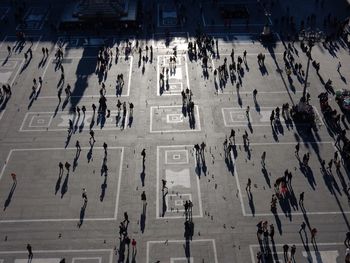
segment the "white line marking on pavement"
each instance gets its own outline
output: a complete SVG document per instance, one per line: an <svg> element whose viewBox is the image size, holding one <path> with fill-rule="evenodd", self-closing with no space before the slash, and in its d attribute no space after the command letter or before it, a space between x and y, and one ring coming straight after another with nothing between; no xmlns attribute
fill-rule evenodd
<svg viewBox="0 0 350 263"><path fill-rule="evenodd" d="M72 263L75 263L76 261L80 261L82 260L84 262L92 260L97 260L98 263L101 263L102 261L102 257L73 257L72 259Z"/></svg>
<svg viewBox="0 0 350 263"><path fill-rule="evenodd" d="M184 56L185 60L185 67L187 82L187 88L190 89L191 89L190 86L189 78L188 67L187 62L187 58L188 57Z"/></svg>
<svg viewBox="0 0 350 263"><path fill-rule="evenodd" d="M60 253L65 255L68 253L92 253L103 253L107 252L109 255L109 263L112 263L113 259L113 250L111 249L83 249L81 250L74 249L70 250L35 250L34 253L39 253L37 254L44 253ZM28 252L27 250L17 251L11 250L13 251L0 251L0 254L4 254L4 255L8 254L12 255L17 254L27 254ZM28 262L28 259L26 259L26 262ZM1 263L1 259L0 261Z"/></svg>
<svg viewBox="0 0 350 263"><path fill-rule="evenodd" d="M117 187L116 202L115 207L114 218L117 219L119 204L120 188L121 185L122 171L124 156L124 147L121 147L121 156L120 160L119 175L118 183Z"/></svg>
<svg viewBox="0 0 350 263"><path fill-rule="evenodd" d="M160 209L159 202L159 192L160 186L159 188L160 174L160 166L159 162L160 158L160 148L184 148L188 155L186 156L188 157L190 149L193 148L193 145L160 145L162 146L157 146L157 159L156 166L157 172L156 170L157 181L156 185L157 189L156 210L156 219L176 219L185 218L182 216L167 216L161 217L159 214ZM194 215L193 218L202 218L203 216L202 205L201 192L200 183L199 179L197 175L194 176L196 176L198 192L199 214L200 215ZM190 165L189 161L188 164Z"/></svg>
<svg viewBox="0 0 350 263"><path fill-rule="evenodd" d="M124 96L129 96L130 94L131 80L132 72L133 60L133 56L129 56L130 58L130 66L128 82L128 87L127 94Z"/></svg>
<svg viewBox="0 0 350 263"><path fill-rule="evenodd" d="M182 105L172 105L166 106L162 105L164 106L151 106L150 109L150 133L170 133L175 132L173 133L180 132L197 132L201 131L201 125L200 120L199 109L198 105L196 105L194 106L196 110L196 116L197 116L195 120L197 124L195 129L178 130L174 129L168 130L156 130L154 131L152 127L153 121L152 122L153 110L155 108L182 108ZM188 116L187 117L188 119Z"/></svg>
<svg viewBox="0 0 350 263"><path fill-rule="evenodd" d="M151 244L161 244L166 242L169 243L186 243L186 240L159 240L157 241L147 241L146 262L146 263L150 263L149 255L150 245ZM192 240L189 242L193 243L206 242L211 242L213 246L214 262L214 263L218 263L217 252L216 248L216 244L215 239L200 239L196 240Z"/></svg>
<svg viewBox="0 0 350 263"><path fill-rule="evenodd" d="M260 248L260 245L258 244L252 244L254 245L249 245L249 247L251 258L252 263L256 263L254 252L253 249L256 248ZM337 243L339 242L331 243L318 243L317 241L317 246L344 246L344 243ZM302 243L293 243L295 246L300 247L304 247L304 244ZM276 247L283 247L284 244L275 244ZM275 254L281 254L284 252L278 252ZM274 262L279 262L279 261L275 261L274 259ZM281 263L282 261L282 260L280 261ZM324 261L319 261L322 262Z"/></svg>
<svg viewBox="0 0 350 263"><path fill-rule="evenodd" d="M239 181L238 174L236 169L236 165L234 156L232 151L230 151L230 153L232 161L234 168L234 176L236 181L238 192L239 197L241 205L242 212L243 216L246 216L246 213L244 204L243 199L242 192Z"/></svg>

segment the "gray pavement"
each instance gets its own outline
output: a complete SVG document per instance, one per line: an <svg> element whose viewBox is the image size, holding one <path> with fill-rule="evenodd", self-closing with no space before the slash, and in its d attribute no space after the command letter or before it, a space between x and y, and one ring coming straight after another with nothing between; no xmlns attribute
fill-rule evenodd
<svg viewBox="0 0 350 263"><path fill-rule="evenodd" d="M185 27L167 27L158 16L156 31L144 38L131 35L90 34L89 38L78 33L67 37L63 32L51 33L44 19L48 15L46 6L33 2L33 14L39 13L38 21L32 23L27 30L32 39L33 58L25 69L23 54L31 44L28 39L22 51L18 49L7 59L7 45L16 46L12 4L5 2L0 7L9 18L8 29L4 30L0 47L0 82L12 84L12 96L0 113L0 203L3 207L0 212L0 263L57 263L63 258L72 263L139 262L143 263L164 262L176 263L183 262L248 262L256 263L256 253L269 247L271 254L264 262L284 262L283 244L296 245L295 262L344 263L345 253L344 238L349 229L349 202L346 192L350 176L343 162L338 172L334 166L325 173L321 168L320 160L330 161L336 151L335 138L323 117L317 95L324 90L322 81L331 78L336 89L348 88L350 62L349 49L340 45L331 53L320 43L313 48L312 57L321 63L319 74L310 66L308 92L317 115L316 128L308 132L304 126L281 119L281 125L273 129L270 123L271 110L287 102L291 105L297 104L302 96L304 80L293 73L289 79L284 68L283 54L286 42L277 41L274 47L267 47L254 39L265 17L261 15L249 21L250 30L238 25L228 30L210 2L203 3L203 17L201 23L206 32L213 33L219 44L218 54L209 59L207 76L201 60L191 60L187 53L188 42L193 40L198 16L189 16ZM237 91L235 80L220 84L212 72L225 62L231 63L230 53L234 47L236 60L247 50L247 63L243 67L242 84ZM114 56L106 76L101 78L96 72L98 47L105 41L109 43L115 55L115 46L119 46L121 55L117 61ZM277 202L277 214L271 213L270 204L275 182L287 169L293 173L292 185L285 198ZM260 246L256 233L256 226L261 219L275 225L276 233L273 240ZM106 84L107 107L111 115L103 119L93 115L92 104L97 104L102 81ZM137 242L136 247L123 245L119 237L119 223L124 220L124 211L129 215L128 236ZM193 118L183 112L181 91L187 87L193 92L194 110ZM64 44L64 83L59 83L60 70L55 69L54 56L59 42ZM160 73L169 67L169 58L177 46L176 69L165 78L167 85L161 90ZM145 46L153 45L153 57L140 64L136 41L146 55ZM301 145L299 155L310 152L309 168L305 168L295 154L294 147L298 141ZM307 57L295 41L294 59L306 69ZM64 105L65 94L63 89L62 102L58 102L57 91L69 83L72 87L72 96ZM224 143L232 128L236 131L235 146L225 153ZM34 99L30 98L33 80L43 77L43 87ZM132 115L127 104L127 112L118 111L116 104L118 99L122 102L132 102L135 106ZM192 200L192 221L186 224L184 201ZM116 94L115 83L118 74L124 74L124 87L120 93ZM79 116L71 111L72 107L85 105L87 111ZM259 69L257 59L259 53L265 54L265 70ZM317 249L311 242L310 228L317 228ZM251 1L248 8L259 15L263 7ZM34 257L28 262L26 243L32 244ZM307 239L298 233L302 222L306 222ZM169 30L174 38L166 46L164 30ZM195 153L194 144L206 144L203 153ZM126 39L132 43L132 54L125 55ZM49 58L42 60L41 47L49 48ZM342 17L345 3L341 2L335 10ZM244 146L242 135L249 133L250 145ZM329 104L339 112L339 107L330 94ZM96 142L92 145L89 134L90 128L94 129ZM69 162L71 166L60 171L58 162ZM68 137L69 119L74 122L72 134ZM304 205L300 207L299 196L301 192L305 193ZM345 118L342 127L348 130L350 118ZM265 169L261 163L261 154L266 151ZM89 199L85 205L82 196L83 187ZM146 205L140 199L144 190L147 197ZM251 190L246 192L248 177L252 182ZM275 7L276 11L285 8L280 1ZM80 152L74 147L78 139L81 146ZM250 106L249 123L246 114L246 106ZM147 154L144 161L140 153L144 148ZM259 90L255 101L253 97L253 89ZM306 5L305 14L315 6ZM337 72L338 60L342 63L341 71ZM108 144L106 156L103 147L104 141ZM51 8L52 20L58 15ZM16 183L11 176L11 172L16 174ZM162 188L162 180L166 180L166 187ZM62 4L54 3L59 11ZM160 2L161 8L167 4Z"/></svg>

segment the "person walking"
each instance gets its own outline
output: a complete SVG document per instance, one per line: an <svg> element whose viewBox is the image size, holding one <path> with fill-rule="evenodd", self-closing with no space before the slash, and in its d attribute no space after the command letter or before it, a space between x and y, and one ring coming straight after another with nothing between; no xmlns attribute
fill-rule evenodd
<svg viewBox="0 0 350 263"><path fill-rule="evenodd" d="M288 254L289 250L289 245L285 244L284 246L283 244L283 251L284 257L284 261L287 262L289 258Z"/></svg>
<svg viewBox="0 0 350 263"><path fill-rule="evenodd" d="M294 261L295 263L295 256L296 250L296 246L294 243L291 248L291 255L290 259Z"/></svg>
<svg viewBox="0 0 350 263"><path fill-rule="evenodd" d="M314 238L316 238L317 230L316 228L312 228L311 231L311 241L312 243L316 243L316 239Z"/></svg>
<svg viewBox="0 0 350 263"><path fill-rule="evenodd" d="M262 154L261 159L261 163L264 168L265 166L266 153L265 150Z"/></svg>
<svg viewBox="0 0 350 263"><path fill-rule="evenodd" d="M247 106L246 111L246 116L249 123L250 121L250 108L251 107Z"/></svg>
<svg viewBox="0 0 350 263"><path fill-rule="evenodd" d="M77 153L80 153L81 152L81 148L79 140L77 140L76 143L75 147L76 146Z"/></svg>
<svg viewBox="0 0 350 263"><path fill-rule="evenodd" d="M337 71L340 72L340 69L342 65L340 61L339 60L337 67Z"/></svg>
<svg viewBox="0 0 350 263"><path fill-rule="evenodd" d="M302 222L302 223L299 230L299 232L300 236L302 231L306 234L306 229L305 231L306 227L306 223L304 222Z"/></svg>
<svg viewBox="0 0 350 263"><path fill-rule="evenodd" d="M270 230L269 234L272 242L273 240L274 242L274 237L275 231L274 226L272 223L270 226Z"/></svg>
<svg viewBox="0 0 350 263"><path fill-rule="evenodd" d="M11 173L11 178L12 176L13 183L17 183L16 174L15 173Z"/></svg>
<svg viewBox="0 0 350 263"><path fill-rule="evenodd" d="M68 173L69 173L70 168L71 164L70 163L66 161L65 163L65 167Z"/></svg>
<svg viewBox="0 0 350 263"><path fill-rule="evenodd" d="M133 238L131 242L132 248L132 254L135 255L136 251L136 245L137 243L135 239Z"/></svg>
<svg viewBox="0 0 350 263"><path fill-rule="evenodd" d="M107 155L107 148L108 146L106 142L103 143L104 153L106 157Z"/></svg>
<svg viewBox="0 0 350 263"><path fill-rule="evenodd" d="M88 202L87 193L85 188L83 188L82 191L83 207L86 208L87 202Z"/></svg>
<svg viewBox="0 0 350 263"><path fill-rule="evenodd" d="M143 191L141 195L141 199L143 206L143 213L144 215L146 211L147 201L145 191Z"/></svg>
<svg viewBox="0 0 350 263"><path fill-rule="evenodd" d="M233 129L231 129L231 131L229 139L231 142L231 137L234 145L235 143L235 130Z"/></svg>
<svg viewBox="0 0 350 263"><path fill-rule="evenodd" d="M304 192L301 192L299 198L299 204L302 208L304 206L303 201L304 203Z"/></svg>
<svg viewBox="0 0 350 263"><path fill-rule="evenodd" d="M346 234L346 238L344 242L345 245L348 249L350 246L350 232L347 232Z"/></svg>
<svg viewBox="0 0 350 263"><path fill-rule="evenodd" d="M300 143L298 142L295 147L295 154L298 158L299 156Z"/></svg>
<svg viewBox="0 0 350 263"><path fill-rule="evenodd" d="M146 155L146 151L144 148L141 152L142 160L143 158L143 164L145 161Z"/></svg>
<svg viewBox="0 0 350 263"><path fill-rule="evenodd" d="M28 243L26 249L27 247L28 254L28 258L31 259L33 258L32 246Z"/></svg>
<svg viewBox="0 0 350 263"><path fill-rule="evenodd" d="M89 141L91 145L91 140L92 140L94 144L96 141L94 137L94 131L92 130L90 130L89 135L90 133L90 137Z"/></svg>
<svg viewBox="0 0 350 263"><path fill-rule="evenodd" d="M247 183L246 187L246 191L251 192L251 180L249 177Z"/></svg>

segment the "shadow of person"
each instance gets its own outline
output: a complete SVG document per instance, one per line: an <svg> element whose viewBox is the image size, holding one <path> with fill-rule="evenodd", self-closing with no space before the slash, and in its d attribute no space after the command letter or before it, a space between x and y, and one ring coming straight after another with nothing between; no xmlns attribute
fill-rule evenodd
<svg viewBox="0 0 350 263"><path fill-rule="evenodd" d="M249 191L247 191L248 200L249 202L249 206L251 210L253 216L255 216L255 207L252 193Z"/></svg>
<svg viewBox="0 0 350 263"><path fill-rule="evenodd" d="M83 203L85 204L81 207L80 214L80 219L78 225L79 229L82 225L84 220L86 208L86 203Z"/></svg>
<svg viewBox="0 0 350 263"><path fill-rule="evenodd" d="M129 119L128 123L128 127L131 127L133 122L133 116L130 116Z"/></svg>
<svg viewBox="0 0 350 263"><path fill-rule="evenodd" d="M163 189L162 191L162 217L164 217L167 210L166 196L168 193L168 192L167 190L165 194Z"/></svg>
<svg viewBox="0 0 350 263"><path fill-rule="evenodd" d="M141 233L144 233L146 220L146 214L144 213L143 212L140 216L140 227Z"/></svg>
<svg viewBox="0 0 350 263"><path fill-rule="evenodd" d="M134 250L133 248L132 255L132 261L130 262L135 263L136 263L136 259L137 251L136 246Z"/></svg>
<svg viewBox="0 0 350 263"><path fill-rule="evenodd" d="M61 172L56 182L55 189L55 196L57 194L59 190L61 185L62 176Z"/></svg>
<svg viewBox="0 0 350 263"><path fill-rule="evenodd" d="M269 175L267 170L266 167L263 167L261 170L264 176L266 182L269 187L270 189L271 187L271 185Z"/></svg>
<svg viewBox="0 0 350 263"><path fill-rule="evenodd" d="M61 198L63 198L63 197L68 190L68 183L69 177L69 173L67 173L67 174L61 188Z"/></svg>
<svg viewBox="0 0 350 263"><path fill-rule="evenodd" d="M93 144L91 144L90 147L89 151L88 151L87 156L88 164L92 159L92 154L93 148Z"/></svg>
<svg viewBox="0 0 350 263"><path fill-rule="evenodd" d="M13 184L11 188L7 198L4 204L4 208L3 210L4 212L9 205L10 205L14 192L16 188L17 183L15 182L13 182Z"/></svg>
<svg viewBox="0 0 350 263"><path fill-rule="evenodd" d="M145 185L145 171L144 168L140 174L140 177L142 185L143 188Z"/></svg>
<svg viewBox="0 0 350 263"><path fill-rule="evenodd" d="M104 199L107 186L107 177L106 175L104 181L101 185L101 189L100 200L102 203Z"/></svg>

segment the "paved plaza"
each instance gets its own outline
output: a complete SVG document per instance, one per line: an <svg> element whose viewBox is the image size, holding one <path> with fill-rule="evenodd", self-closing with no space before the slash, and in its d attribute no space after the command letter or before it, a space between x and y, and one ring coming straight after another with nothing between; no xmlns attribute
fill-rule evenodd
<svg viewBox="0 0 350 263"><path fill-rule="evenodd" d="M52 25L58 21L66 1L28 1L23 15L24 25L15 22L16 2L3 0L0 5L0 84L11 86L11 96L0 101L0 263L60 263L63 258L70 263L185 263L259 263L257 254L263 253L263 263L345 263L346 248L344 241L350 229L349 164L341 157L337 137L320 106L318 95L326 91L325 84L331 78L335 90L350 88L350 48L341 40L333 41L333 49L320 42L313 45L312 54L313 61L321 62L319 71L310 63L307 78L296 70L287 75L285 50L291 45L295 63L301 63L303 71L307 71L308 55L301 49L299 40L292 44L281 20L281 14L294 14L297 22L314 12L318 14L317 27L321 27L329 9L333 16L344 19L349 2L312 1L312 4L296 1L302 11L281 1L247 1L244 5L250 13L250 19L227 20L221 17L220 1L145 1L143 8L153 16L138 32L130 30L120 33L101 30L96 32L53 30ZM298 105L305 85L315 116L314 127L310 129L308 123L299 123L285 116L272 122L271 112L284 104ZM213 39L206 64L200 55L188 53L189 42L195 42L198 29ZM275 212L270 201L279 190L279 183L287 172L292 172L287 191L277 201ZM276 41L268 44L260 42L258 37L267 20L272 25ZM258 226L262 220L275 227L275 236L259 239ZM98 56L100 47L108 47L113 52L103 73ZM345 112L339 124L349 139L350 115ZM240 71L230 75L229 64L244 57ZM187 18L179 22L173 15L180 2ZM334 95L329 93L329 105L342 114ZM228 77L221 77L217 70L222 66L229 71ZM28 258L27 243L33 247L33 258ZM292 244L297 248L293 260L289 261ZM101 97L106 101L106 111L101 115ZM58 48L64 52L59 63L56 56ZM257 63L259 55L264 55L264 65ZM337 158L341 160L339 167L329 161ZM310 158L306 166L302 157L308 153ZM17 32L25 32L25 40L20 40ZM311 231L317 229L316 240L312 240ZM137 243L125 243L126 236ZM288 253L283 252L285 243L289 245ZM230 1L239 5L246 1ZM307 229L300 231L303 221ZM295 151L298 142L301 148ZM300 202L302 192L305 199Z"/></svg>

